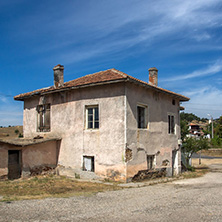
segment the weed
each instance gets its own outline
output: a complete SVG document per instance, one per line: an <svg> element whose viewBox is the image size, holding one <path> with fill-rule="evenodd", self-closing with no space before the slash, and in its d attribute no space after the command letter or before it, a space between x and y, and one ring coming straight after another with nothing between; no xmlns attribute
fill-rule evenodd
<svg viewBox="0 0 222 222"><path fill-rule="evenodd" d="M80 179L80 174L75 173L75 177L76 179Z"/></svg>

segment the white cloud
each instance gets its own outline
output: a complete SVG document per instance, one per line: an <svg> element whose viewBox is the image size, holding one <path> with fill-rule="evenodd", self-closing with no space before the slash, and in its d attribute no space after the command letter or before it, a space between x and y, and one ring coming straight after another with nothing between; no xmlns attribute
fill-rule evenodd
<svg viewBox="0 0 222 222"><path fill-rule="evenodd" d="M0 126L17 125L23 125L23 115L22 111L18 110L13 112L14 111L10 111L10 109L5 109L5 111L0 111L0 117L1 115L0 122Z"/></svg>
<svg viewBox="0 0 222 222"><path fill-rule="evenodd" d="M22 125L23 123L23 103L19 103L15 101L11 100L7 100L7 102L5 103L0 101L0 126L17 125Z"/></svg>
<svg viewBox="0 0 222 222"><path fill-rule="evenodd" d="M207 76L217 74L222 72L222 60L217 60L214 64L207 67L206 68L194 71L192 73L181 75L174 77L165 79L161 79L161 81L168 81L172 82L173 81L177 81L189 79L199 77Z"/></svg>
<svg viewBox="0 0 222 222"><path fill-rule="evenodd" d="M203 34L198 34L193 36L194 39L199 42L207 40L208 40L212 37L207 33L201 33Z"/></svg>
<svg viewBox="0 0 222 222"><path fill-rule="evenodd" d="M4 103L8 102L7 101L7 98L5 96L1 96L0 94L0 101Z"/></svg>
<svg viewBox="0 0 222 222"><path fill-rule="evenodd" d="M14 36L14 29L20 28L16 38L20 35L22 41L36 38L45 40L36 47L32 47L33 53L37 53L49 51L54 51L53 56L57 55L60 56L61 52L58 48L63 49L62 54L72 54L73 48L79 46L78 55L81 60L88 59L87 50L83 47L98 44L96 48L91 49L88 55L93 56L98 56L99 51L109 53L116 52L120 52L132 46L143 42L143 45L150 46L160 39L164 41L167 35L174 39L175 33L180 39L189 38L198 42L209 40L212 34L206 32L207 28L220 26L222 19L222 14L213 8L220 4L220 0L189 0L183 1L171 0L173 1L158 0L154 2L145 0L137 1L133 1L129 0L127 5L125 1L112 1L89 1L83 4L74 2L70 2L63 7L59 17L56 10L49 9L41 10L41 18L37 10L35 13L30 12L25 18L19 19L13 27L12 35ZM111 42L115 42L118 47L110 47ZM45 35L51 36L46 40ZM187 49L186 45L180 48ZM50 11L50 19L48 17Z"/></svg>
<svg viewBox="0 0 222 222"><path fill-rule="evenodd" d="M187 102L182 105L186 107L185 112L189 112L188 113L192 112L201 117L208 118L207 116L208 112L210 114L215 118L219 118L222 114L222 90L211 86L208 86L208 87L192 89L188 89L187 91L182 92L183 94L188 96L191 98L190 102Z"/></svg>

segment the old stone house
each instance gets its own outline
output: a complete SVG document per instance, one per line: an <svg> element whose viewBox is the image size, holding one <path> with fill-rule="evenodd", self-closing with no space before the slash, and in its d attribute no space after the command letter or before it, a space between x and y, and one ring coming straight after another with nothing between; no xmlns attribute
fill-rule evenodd
<svg viewBox="0 0 222 222"><path fill-rule="evenodd" d="M20 167L20 174L24 176L29 174L34 168L47 165L56 167L58 174L86 177L94 177L109 178L115 180L129 181L141 170L166 168L168 175L177 174L181 171L180 134L179 115L181 102L188 101L187 97L158 87L158 70L154 68L149 68L149 83L135 78L115 69L111 69L84 76L80 78L64 83L63 72L65 68L61 65L56 65L54 69L54 86L33 91L15 96L15 100L24 101L24 115L23 119L24 139L19 141L0 141L0 151L5 157L5 165L0 166L0 177L2 172L9 173L8 160L13 159L12 154L16 155L14 160Z"/></svg>

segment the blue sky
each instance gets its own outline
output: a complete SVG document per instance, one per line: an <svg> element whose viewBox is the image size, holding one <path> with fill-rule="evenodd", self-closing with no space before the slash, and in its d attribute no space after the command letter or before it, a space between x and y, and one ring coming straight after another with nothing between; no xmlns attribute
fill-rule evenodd
<svg viewBox="0 0 222 222"><path fill-rule="evenodd" d="M215 119L222 114L222 0L158 0L154 1L148 0L65 0L61 1L57 0L12 0L8 1L0 0L0 70L1 76L0 99L0 125L22 125L23 102L13 101L13 96L18 94L53 85L53 67L58 64L65 65L64 80L68 81L87 74L111 68L115 68L144 81L148 81L148 68L157 67L159 71L158 84L159 86L187 96L191 98L190 102L182 104L186 107L186 112L193 113L201 117L206 117L209 112Z"/></svg>

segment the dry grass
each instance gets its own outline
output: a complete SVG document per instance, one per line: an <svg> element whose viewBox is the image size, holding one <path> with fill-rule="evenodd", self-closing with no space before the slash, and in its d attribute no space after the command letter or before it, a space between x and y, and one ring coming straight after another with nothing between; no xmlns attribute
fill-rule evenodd
<svg viewBox="0 0 222 222"><path fill-rule="evenodd" d="M197 158L192 158L192 166L197 167L206 167L212 164L222 164L222 159L203 159L202 157L201 161L201 165L199 165L199 159Z"/></svg>
<svg viewBox="0 0 222 222"><path fill-rule="evenodd" d="M104 191L122 189L114 184L112 185L107 185L99 183L85 182L81 182L64 177L58 176L39 176L34 178L26 179L22 179L11 181L0 181L0 196L2 196L1 201L23 200L26 199L39 199L51 197L68 197L76 195L91 195L95 193Z"/></svg>
<svg viewBox="0 0 222 222"><path fill-rule="evenodd" d="M11 127L6 127L0 128L0 139L3 138L1 139L6 139L6 138L10 139L14 138L18 138L19 134L19 133L23 134L23 126L13 126Z"/></svg>
<svg viewBox="0 0 222 222"><path fill-rule="evenodd" d="M209 169L205 166L204 166L197 168L195 167L194 171L187 171L181 174L180 177L182 177L182 179L195 178L200 177L204 175L208 172L209 172Z"/></svg>

